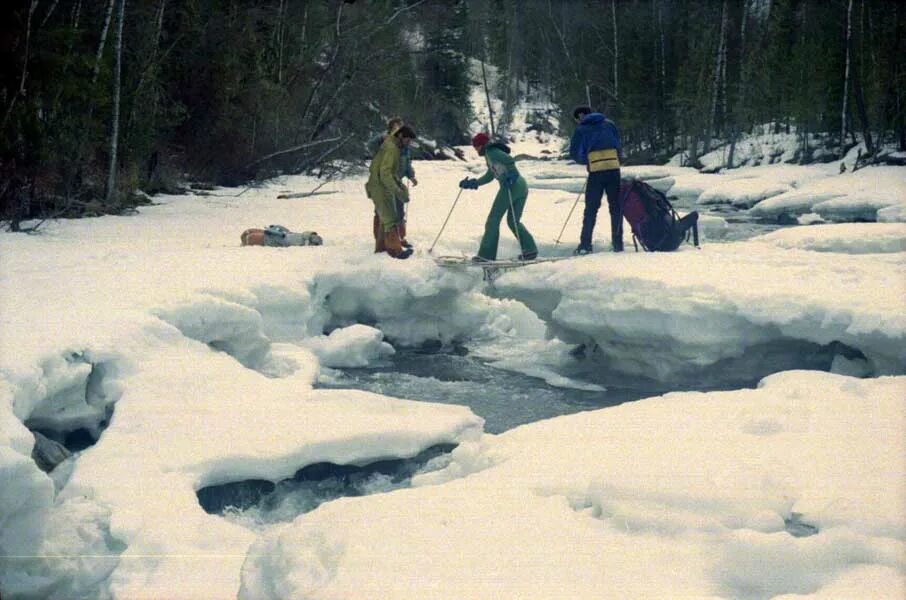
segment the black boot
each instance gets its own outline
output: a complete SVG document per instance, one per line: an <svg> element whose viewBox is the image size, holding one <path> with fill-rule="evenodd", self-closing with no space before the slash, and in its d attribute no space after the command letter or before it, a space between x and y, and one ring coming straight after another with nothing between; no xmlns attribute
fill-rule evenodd
<svg viewBox="0 0 906 600"><path fill-rule="evenodd" d="M619 219L616 223L612 222L616 219L612 219L611 227L612 241L612 248L613 252L624 252L623 238L622 215L620 215Z"/></svg>

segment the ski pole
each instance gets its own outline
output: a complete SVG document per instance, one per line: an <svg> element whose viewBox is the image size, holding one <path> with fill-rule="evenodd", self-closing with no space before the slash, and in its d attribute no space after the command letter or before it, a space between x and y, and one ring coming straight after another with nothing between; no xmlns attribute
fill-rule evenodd
<svg viewBox="0 0 906 600"><path fill-rule="evenodd" d="M463 191L463 188L460 188L458 193L444 222L434 241L428 251L429 255L432 253L433 249L440 237L447 224L452 213Z"/></svg>
<svg viewBox="0 0 906 600"><path fill-rule="evenodd" d="M560 233L555 241L556 244L559 244L563 233L577 205L579 200L584 193L586 189L587 185L587 181L580 192L577 196L575 201L569 212L567 217L564 223Z"/></svg>
<svg viewBox="0 0 906 600"><path fill-rule="evenodd" d="M510 208L510 214L513 220L514 230L520 250L520 257L525 253L525 251L522 245L521 238L519 232L519 222L516 217L516 213L515 213L511 190L508 184L507 186L507 190L509 198Z"/></svg>

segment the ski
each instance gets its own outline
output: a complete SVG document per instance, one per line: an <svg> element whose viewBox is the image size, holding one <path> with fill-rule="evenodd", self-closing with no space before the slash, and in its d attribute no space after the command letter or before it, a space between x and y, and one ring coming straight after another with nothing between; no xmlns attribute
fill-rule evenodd
<svg viewBox="0 0 906 600"><path fill-rule="evenodd" d="M459 268L468 267L473 267L487 269L512 269L536 264L540 264L559 261L575 257L572 256L541 257L530 260L520 260L516 258L501 259L485 261L473 261L471 257L461 256L437 256L434 260L438 266Z"/></svg>

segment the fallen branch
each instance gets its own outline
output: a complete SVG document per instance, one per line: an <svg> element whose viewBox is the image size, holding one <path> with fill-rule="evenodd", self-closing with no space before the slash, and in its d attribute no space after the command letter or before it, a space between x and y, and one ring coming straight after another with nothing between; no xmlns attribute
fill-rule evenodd
<svg viewBox="0 0 906 600"><path fill-rule="evenodd" d="M238 197L244 194L251 189L261 187L259 184L247 186L239 192L235 194L212 194L214 193L205 194L206 197Z"/></svg>
<svg viewBox="0 0 906 600"><path fill-rule="evenodd" d="M318 184L315 188L308 192L304 192L279 194L276 199L292 199L308 197L318 194L318 190L332 180L332 173L322 182ZM330 192L322 192L322 194L337 193L334 191Z"/></svg>
<svg viewBox="0 0 906 600"><path fill-rule="evenodd" d="M244 169L248 169L265 161L279 156L299 151L306 148L339 140L339 137L335 137L315 141L303 144L269 154L255 160L245 165Z"/></svg>

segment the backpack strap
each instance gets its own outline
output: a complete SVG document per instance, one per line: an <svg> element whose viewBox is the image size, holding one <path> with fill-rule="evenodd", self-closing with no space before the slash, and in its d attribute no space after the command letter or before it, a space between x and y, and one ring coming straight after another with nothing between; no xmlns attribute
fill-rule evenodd
<svg viewBox="0 0 906 600"><path fill-rule="evenodd" d="M265 229L265 234L271 236L279 238L285 238L288 233L290 233L289 229L281 225L268 225Z"/></svg>

